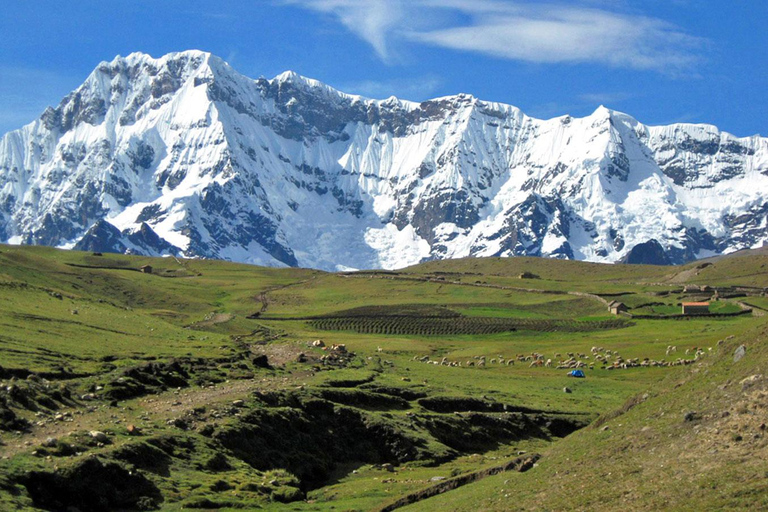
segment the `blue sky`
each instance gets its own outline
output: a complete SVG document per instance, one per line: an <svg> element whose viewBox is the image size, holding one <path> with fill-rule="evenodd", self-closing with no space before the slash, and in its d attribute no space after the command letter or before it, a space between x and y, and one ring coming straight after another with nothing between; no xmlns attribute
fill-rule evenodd
<svg viewBox="0 0 768 512"><path fill-rule="evenodd" d="M47 105L55 105L82 82L99 62L140 50L155 56L187 49L201 49L219 55L244 75L272 77L289 68L345 91L382 99L392 95L416 101L464 92L486 100L510 103L533 117L547 118L565 114L585 116L601 104L631 114L646 125L679 122L711 123L739 136L768 135L768 30L768 2L761 0L577 0L566 1L500 0L130 0L88 1L4 0L0 22L0 133L17 128L37 118Z"/></svg>

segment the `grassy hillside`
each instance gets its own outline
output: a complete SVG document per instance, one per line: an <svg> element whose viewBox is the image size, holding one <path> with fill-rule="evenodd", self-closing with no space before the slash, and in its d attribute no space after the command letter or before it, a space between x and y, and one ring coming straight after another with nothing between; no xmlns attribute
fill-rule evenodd
<svg viewBox="0 0 768 512"><path fill-rule="evenodd" d="M525 473L506 473L408 507L402 510L613 510L617 508L639 510L754 510L768 507L768 440L766 436L768 381L765 377L768 360L768 325L762 319L755 327L728 339L715 350L715 355L689 368L672 372L658 383L628 400L622 407L603 414L595 423L553 445L533 469ZM747 349L744 358L735 362L734 353L742 344Z"/></svg>
<svg viewBox="0 0 768 512"><path fill-rule="evenodd" d="M764 328L762 287L768 285L762 252L679 267L604 265L525 258L431 262L399 272L328 273L299 269L269 269L223 262L70 252L38 247L0 247L0 509L154 510L266 508L300 510L378 510L412 493L420 500L435 486L474 482L410 506L418 508L489 509L609 508L654 489L661 476L683 483L684 490L656 494L654 505L696 494L702 505L739 506L765 489L738 483L750 473L730 467L746 451L762 450L759 439L748 438L704 447L700 432L731 432L733 418L754 419L737 411L722 417L723 407L741 403L741 379L762 372ZM707 300L718 291L707 317L676 319L682 301ZM484 477L506 466L529 466L533 452L542 456L534 469ZM627 304L630 315L611 316L606 304L616 299ZM729 364L734 348L744 342L749 354L739 365ZM566 367L580 365L586 379L569 379ZM706 486L707 476L718 475L717 490ZM757 472L761 463L751 461L741 466ZM763 390L760 377L748 389ZM693 453L690 464L674 464ZM693 410L692 422L681 419ZM152 273L138 271L149 263Z"/></svg>

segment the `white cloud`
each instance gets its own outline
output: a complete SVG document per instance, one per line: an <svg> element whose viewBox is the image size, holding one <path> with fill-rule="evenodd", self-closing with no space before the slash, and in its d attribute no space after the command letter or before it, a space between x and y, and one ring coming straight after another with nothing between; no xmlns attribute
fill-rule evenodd
<svg viewBox="0 0 768 512"><path fill-rule="evenodd" d="M513 1L491 0L319 0L283 0L288 3L334 15L351 31L370 44L385 62L391 61L391 48L394 42L407 42L480 53L506 59L542 63L598 63L614 67L657 71L674 74L691 70L699 60L698 52L705 40L687 34L671 23L647 16L628 14L597 7L604 3L585 0L568 5L561 3L544 4L527 0Z"/></svg>
<svg viewBox="0 0 768 512"><path fill-rule="evenodd" d="M404 13L401 0L283 0L288 4L294 4L317 11L333 14L346 28L372 45L379 56L385 61L389 61L391 57L388 42L390 34L399 27L404 18Z"/></svg>

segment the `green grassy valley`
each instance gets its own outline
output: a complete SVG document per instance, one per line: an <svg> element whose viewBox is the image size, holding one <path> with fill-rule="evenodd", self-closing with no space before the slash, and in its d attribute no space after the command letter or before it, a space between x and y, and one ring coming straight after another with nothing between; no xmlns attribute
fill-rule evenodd
<svg viewBox="0 0 768 512"><path fill-rule="evenodd" d="M767 372L768 252L751 251L677 267L596 264L528 258L435 261L402 270L329 273L314 270L265 268L208 260L187 260L64 251L41 247L0 246L0 510L396 510L740 509L768 507ZM682 302L711 302L706 316L682 316ZM611 302L621 302L627 310L615 316L608 310ZM570 370L583 370L585 378L568 377Z"/></svg>

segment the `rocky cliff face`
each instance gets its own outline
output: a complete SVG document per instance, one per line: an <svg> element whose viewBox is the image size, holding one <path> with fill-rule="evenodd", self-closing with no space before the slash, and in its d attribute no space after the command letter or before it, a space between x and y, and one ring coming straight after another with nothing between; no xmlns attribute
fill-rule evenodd
<svg viewBox="0 0 768 512"><path fill-rule="evenodd" d="M768 138L737 138L707 125L644 126L629 116L600 107L588 118L531 119L514 107L461 95L414 103L393 99L378 101L345 94L289 71L271 80L244 78L216 56L191 50L154 59L139 53L100 64L81 86L36 121L0 138L0 241L143 253L219 258L269 265L299 265L326 269L361 268L395 268L434 258L529 255L611 262L628 255L632 247L655 239L667 261L676 262L762 245L768 238Z"/></svg>

